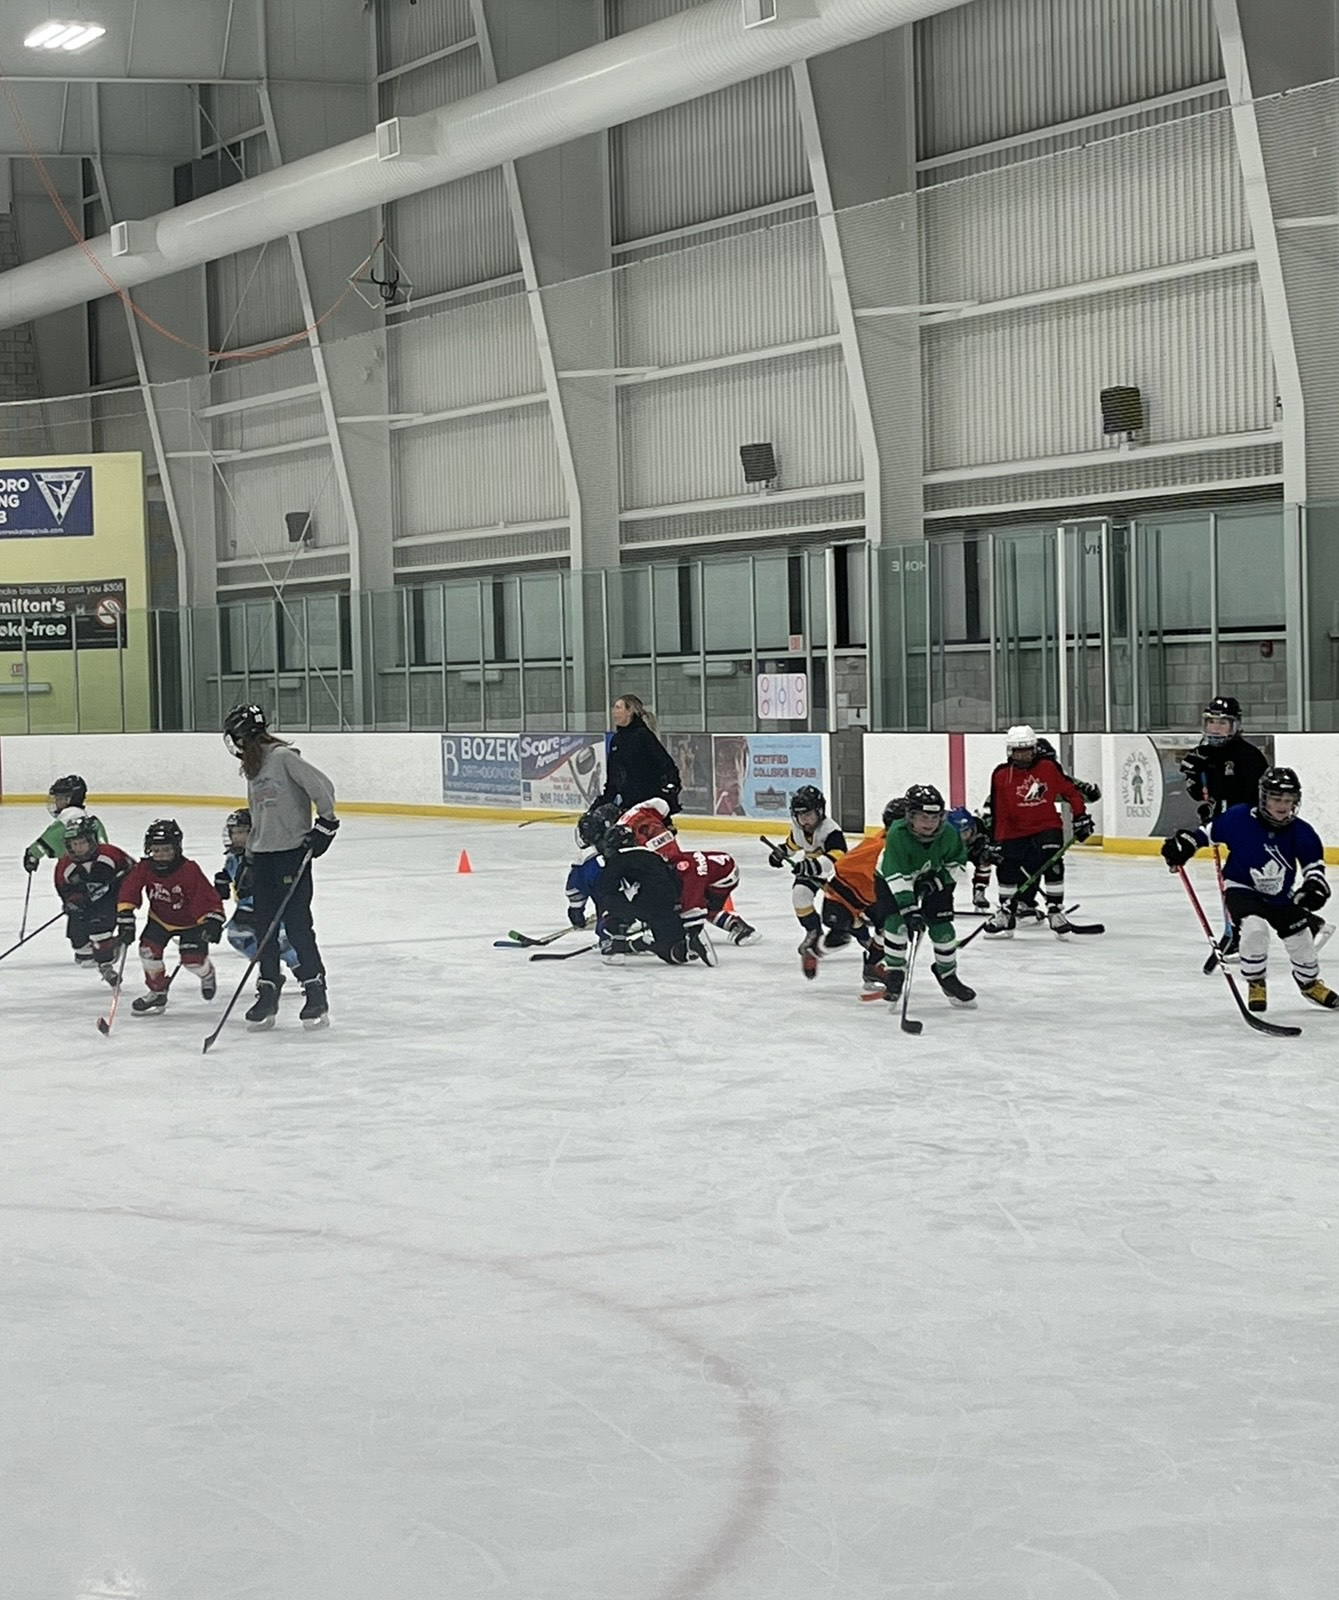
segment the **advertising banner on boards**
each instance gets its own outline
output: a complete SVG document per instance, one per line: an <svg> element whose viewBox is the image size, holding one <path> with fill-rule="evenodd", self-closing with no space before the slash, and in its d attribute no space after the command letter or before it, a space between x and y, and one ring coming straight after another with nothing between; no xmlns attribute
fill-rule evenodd
<svg viewBox="0 0 1339 1600"><path fill-rule="evenodd" d="M444 803L477 806L520 807L522 798L519 735L449 734L442 736L442 790Z"/></svg>
<svg viewBox="0 0 1339 1600"><path fill-rule="evenodd" d="M93 471L91 465L26 467L0 466L0 540L36 538L91 538L94 534Z"/></svg>
<svg viewBox="0 0 1339 1600"><path fill-rule="evenodd" d="M526 807L576 813L585 812L598 796L604 785L605 738L603 734L522 734L519 741L520 778L523 803Z"/></svg>
<svg viewBox="0 0 1339 1600"><path fill-rule="evenodd" d="M82 583L0 584L0 650L27 652L72 649L72 638L78 649L113 649L124 645L128 587L123 577Z"/></svg>
<svg viewBox="0 0 1339 1600"><path fill-rule="evenodd" d="M820 735L752 734L713 736L715 802L713 808L715 815L776 819L788 819L790 795L804 784L822 785L822 739Z"/></svg>
<svg viewBox="0 0 1339 1600"><path fill-rule="evenodd" d="M1153 735L1118 735L1113 737L1116 786L1116 795L1104 797L1113 823L1113 836L1126 838L1165 837L1181 828L1193 828L1199 825L1195 802L1190 798L1179 763L1199 742L1193 735L1157 734ZM1272 734L1251 738L1272 764L1274 757L1274 739Z"/></svg>

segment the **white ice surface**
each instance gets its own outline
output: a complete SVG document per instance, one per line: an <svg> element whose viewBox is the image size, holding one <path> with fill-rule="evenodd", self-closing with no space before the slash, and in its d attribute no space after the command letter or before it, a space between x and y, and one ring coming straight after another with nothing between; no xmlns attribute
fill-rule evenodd
<svg viewBox="0 0 1339 1600"><path fill-rule="evenodd" d="M119 1016L109 1041L94 1030L110 991L73 964L58 926L0 968L0 1597L19 1600L134 1594L148 1600L886 1600L1319 1600L1339 1593L1339 1314L1335 1164L1339 1018L1304 1007L1275 951L1272 1017L1305 1025L1300 1041L1259 1039L1237 1018L1179 890L1158 863L1079 856L1070 892L1110 933L1062 945L1044 930L964 953L981 1009L955 1012L918 976L919 1039L901 1036L889 1006L862 1004L851 951L802 981L785 883L743 838L740 908L766 935L713 970L530 961L491 939L561 925L569 830L350 817L318 870L317 917L330 972L332 1029L304 1034L290 986L276 1031L252 1036L235 1017L208 1058L200 1045L243 970L226 946L214 1005L183 977L162 1018ZM17 858L44 814L0 810L0 949L17 934L24 881ZM214 870L222 816L182 810L189 849ZM113 838L135 848L149 812L106 809ZM54 900L44 869L31 922Z"/></svg>

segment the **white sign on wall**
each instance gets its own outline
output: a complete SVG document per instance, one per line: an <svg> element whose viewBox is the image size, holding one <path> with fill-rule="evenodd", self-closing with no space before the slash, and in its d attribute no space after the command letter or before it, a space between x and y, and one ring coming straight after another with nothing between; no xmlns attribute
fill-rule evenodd
<svg viewBox="0 0 1339 1600"><path fill-rule="evenodd" d="M807 719L809 706L807 673L791 673L787 674L759 674L756 679L757 699L757 714L760 721Z"/></svg>

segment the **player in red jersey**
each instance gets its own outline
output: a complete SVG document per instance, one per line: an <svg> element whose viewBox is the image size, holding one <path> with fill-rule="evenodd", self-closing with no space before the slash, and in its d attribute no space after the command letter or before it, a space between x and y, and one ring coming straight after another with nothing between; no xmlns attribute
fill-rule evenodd
<svg viewBox="0 0 1339 1600"><path fill-rule="evenodd" d="M1039 870L1064 844L1063 826L1056 802L1065 800L1072 809L1074 837L1081 842L1090 836L1094 827L1081 791L1053 759L1039 753L1037 735L1029 726L1011 727L1006 737L1006 761L992 773L989 804L993 840L1002 854L997 869L1001 904L984 925L986 935L1012 935L1016 922L1015 903L1021 883ZM1045 869L1044 882L1048 926L1061 937L1073 930L1064 911L1064 864L1062 856ZM1038 886L1034 884L1018 904L1034 903Z"/></svg>
<svg viewBox="0 0 1339 1600"><path fill-rule="evenodd" d="M118 923L123 943L133 942L136 911L142 896L147 900L148 918L140 937L139 952L144 969L148 993L135 999L131 1010L140 1016L162 1012L166 1008L168 982L164 958L166 947L174 937L178 940L182 966L199 977L203 997L209 1001L216 993L217 977L206 946L220 942L225 918L220 896L197 864L183 855L181 829L173 819L153 821L144 838L145 858L135 865L121 886L118 901Z"/></svg>
<svg viewBox="0 0 1339 1600"><path fill-rule="evenodd" d="M135 864L125 852L104 841L98 818L84 814L71 817L64 830L64 852L55 864L54 885L67 914L67 932L78 964L96 965L102 977L114 987L120 982L114 958L119 945L117 934L118 891Z"/></svg>
<svg viewBox="0 0 1339 1600"><path fill-rule="evenodd" d="M722 930L737 945L757 943L762 935L735 912L725 908L739 882L738 866L732 855L719 851L684 851L679 844L666 801L655 797L623 813L618 823L630 830L637 845L653 850L675 868L680 887L680 907L690 952L700 957L705 944L700 935L706 920Z"/></svg>

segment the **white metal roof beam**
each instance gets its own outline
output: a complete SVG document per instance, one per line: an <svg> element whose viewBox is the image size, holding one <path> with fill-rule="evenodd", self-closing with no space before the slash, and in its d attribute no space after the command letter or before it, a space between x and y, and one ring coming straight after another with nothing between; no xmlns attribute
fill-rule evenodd
<svg viewBox="0 0 1339 1600"><path fill-rule="evenodd" d="M0 274L0 328L100 297L107 287L90 254L124 289L381 205L698 97L949 9L964 0L814 0L815 17L750 29L742 27L740 0L711 1L492 87L470 98L394 124L130 226L127 253L114 256L108 235Z"/></svg>

